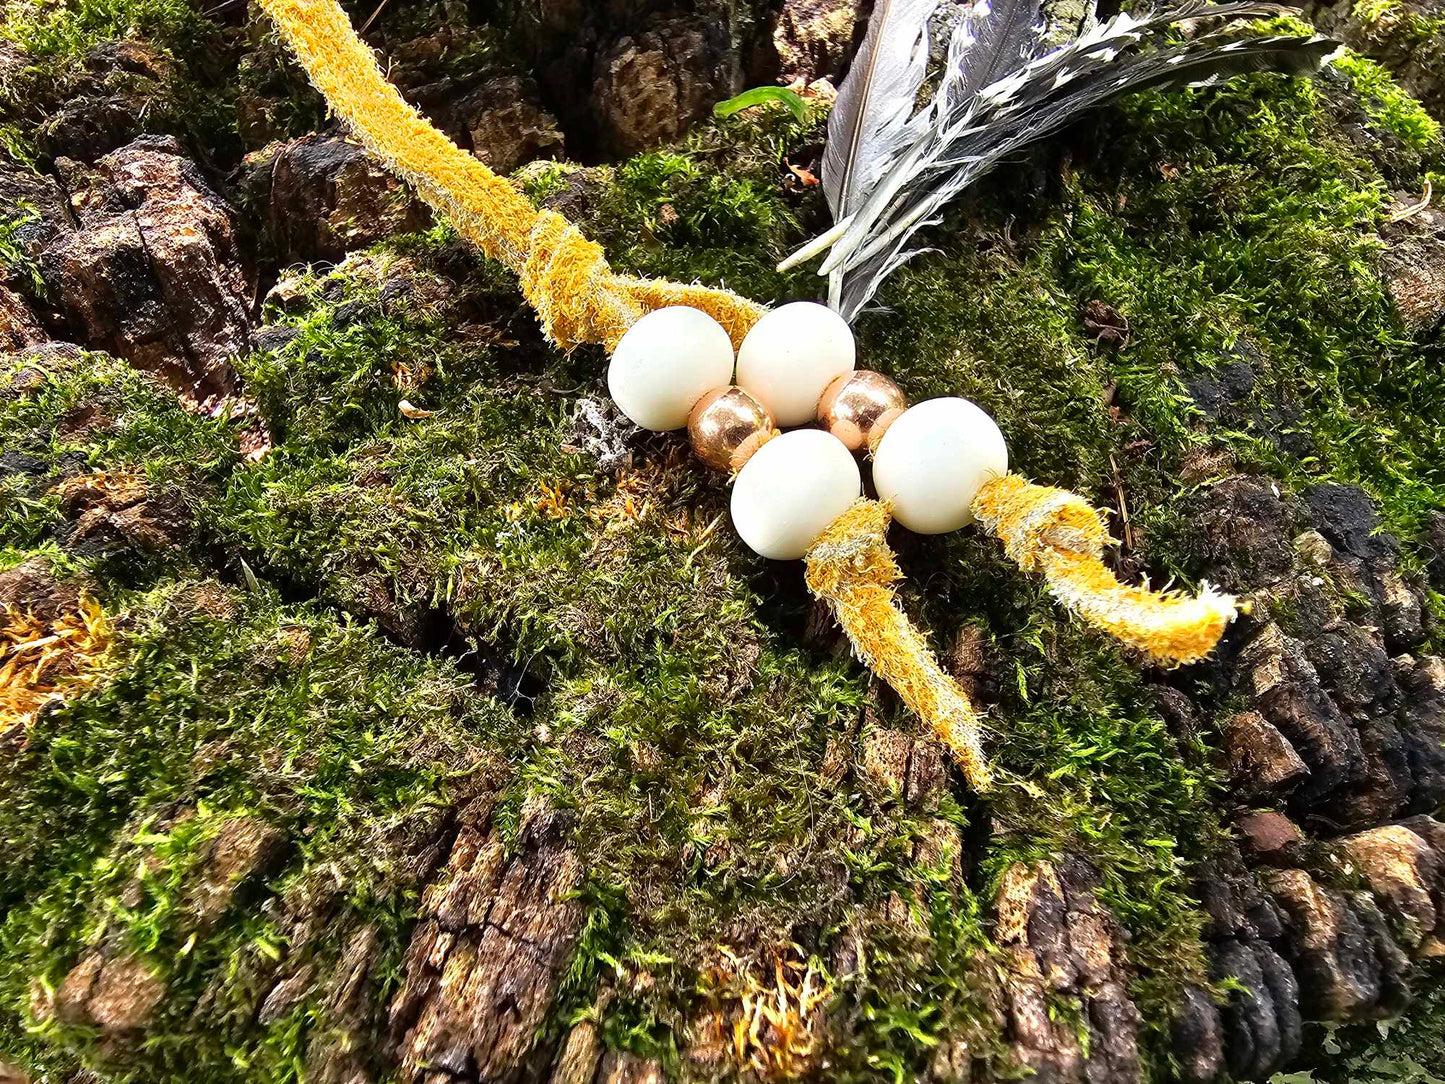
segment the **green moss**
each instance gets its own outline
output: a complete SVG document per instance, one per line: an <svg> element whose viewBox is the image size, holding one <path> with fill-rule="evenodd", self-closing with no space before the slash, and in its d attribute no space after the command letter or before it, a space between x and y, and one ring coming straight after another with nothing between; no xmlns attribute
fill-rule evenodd
<svg viewBox="0 0 1445 1084"><path fill-rule="evenodd" d="M37 211L22 202L17 207L18 214L8 218L0 219L0 272L4 272L4 277L20 283L27 292L37 296L44 296L46 288L38 263L19 238L20 231L28 224L40 218Z"/></svg>
<svg viewBox="0 0 1445 1084"><path fill-rule="evenodd" d="M41 0L21 0L8 6L6 21L0 25L0 34L22 47L35 61L64 63L79 60L91 47L116 38L139 37L178 56L198 56L214 45L218 27L202 13L201 6L185 0L76 0L63 4L46 3Z"/></svg>
<svg viewBox="0 0 1445 1084"><path fill-rule="evenodd" d="M79 354L73 357L57 354L23 358L11 357L0 375L0 436L8 450L23 451L50 465L59 465L63 457L82 453L76 464L102 468L125 463L156 469L157 480L172 472L187 469L209 477L227 469L235 448L229 421L223 418L206 418L184 408L165 385L102 353ZM60 419L84 405L102 410L112 424L90 427L69 435Z"/></svg>
<svg viewBox="0 0 1445 1084"><path fill-rule="evenodd" d="M1365 23L1374 23L1387 15L1400 10L1402 6L1398 0L1356 0L1351 13L1354 18Z"/></svg>
<svg viewBox="0 0 1445 1084"><path fill-rule="evenodd" d="M24 168L33 169L37 163L38 153L31 135L20 125L12 122L0 123L0 149L10 161ZM4 94L4 88L0 85L0 95Z"/></svg>
<svg viewBox="0 0 1445 1084"><path fill-rule="evenodd" d="M189 584L104 600L126 627L113 677L104 690L48 713L30 729L24 750L12 759L0 820L7 874L0 901L0 1044L41 1069L79 1057L89 1064L144 1066L147 1080L294 1079L309 1038L329 1025L316 988L283 1020L257 1027L253 1015L274 981L283 946L290 967L334 959L348 933L374 925L386 945L367 994L379 1003L399 955L417 886L410 880L408 838L436 821L451 776L476 762L479 741L506 734L510 716L498 703L462 693L467 683L453 668L384 643L375 631L306 607L280 607L271 594L238 596L213 585ZM158 1024L144 1048L100 1043L100 1036L35 1013L33 983L54 990L85 948L103 943L111 954L138 954L167 984ZM241 815L272 826L287 840L282 861L211 926L198 923L194 890L207 845L226 821ZM282 907L259 908L260 899L284 900L305 893L327 918L299 940Z"/></svg>
<svg viewBox="0 0 1445 1084"><path fill-rule="evenodd" d="M22 162L35 157L35 144L43 141L40 128L61 102L79 90L100 86L107 92L123 91L143 102L147 131L168 131L189 140L201 160L221 163L240 158L236 135L236 88L228 84L234 73L234 51L222 28L208 17L203 5L184 0L80 0L59 4L36 0L22 0L7 7L5 22L0 22L0 36L23 48L29 63L8 75L0 91L6 115L4 144L10 156ZM174 63L175 70L158 81L107 68L87 72L86 54L101 44L116 40L139 40L159 50Z"/></svg>
<svg viewBox="0 0 1445 1084"><path fill-rule="evenodd" d="M263 18L259 27L252 28L261 38L260 46L242 55L237 65L234 89L231 93L236 102L237 124L242 141L248 149L260 149L274 140L295 139L318 130L324 125L327 113L324 100L310 83L304 71L294 59L271 21Z"/></svg>
<svg viewBox="0 0 1445 1084"><path fill-rule="evenodd" d="M836 1080L891 1080L895 1084L920 1079L933 1052L946 1040L966 1041L970 1053L982 1058L998 1055L999 1039L990 1020L985 975L995 967L988 941L982 935L984 916L981 902L972 892L951 887L945 869L917 869L916 887L909 901L921 933L910 937L896 927L882 926L868 930L866 973L844 986L837 1011L848 1030L833 1039L838 1048Z"/></svg>
<svg viewBox="0 0 1445 1084"><path fill-rule="evenodd" d="M1439 142L1441 132L1440 123L1430 116L1416 100L1398 88L1385 69L1376 62L1348 51L1336 59L1335 65L1350 76L1356 93L1364 99L1367 109L1375 120L1415 150L1422 151Z"/></svg>
<svg viewBox="0 0 1445 1084"><path fill-rule="evenodd" d="M610 186L586 221L590 231L607 245L609 258L619 270L654 276L719 283L760 300L808 296L817 290L806 271L778 274L774 265L805 236L797 215L804 206L816 216L817 204L785 191L780 182L787 153L819 135L826 115L812 105L800 121L784 110L751 110L701 127L681 147L636 156L618 168Z"/></svg>
<svg viewBox="0 0 1445 1084"><path fill-rule="evenodd" d="M21 549L33 548L55 532L63 522L55 487L66 477L108 471L143 474L150 491L195 508L208 500L211 490L239 460L235 425L225 418L205 419L181 407L170 388L101 353L71 358L59 355L21 360L12 358L0 372L0 451L13 466L0 482L0 545ZM85 412L103 420L100 425L69 430L64 422Z"/></svg>
<svg viewBox="0 0 1445 1084"><path fill-rule="evenodd" d="M405 298L384 299L379 295L387 276L388 258L381 258L374 270L350 280L339 276L317 280L313 290L331 293L336 300L288 323L298 332L280 351L256 353L242 360L241 369L248 389L262 409L276 441L298 447L324 446L339 450L358 438L403 421L397 407L409 384L425 389L415 405L425 409L480 380L489 351L472 349L464 342L445 342L440 321L432 314L418 312Z"/></svg>
<svg viewBox="0 0 1445 1084"><path fill-rule="evenodd" d="M415 886L392 876L376 833L447 803L447 776L479 760L508 765L496 823L515 842L524 804L540 796L574 815L573 843L586 858L586 924L545 1034L594 1013L610 1046L659 1057L684 1074L685 1031L699 1009L729 996L709 970L719 946L790 946L822 962L860 932L867 966L836 976L826 1042L838 1080L917 1079L940 1042L963 1035L985 1056L997 1050L987 999L999 965L988 932L988 899L1010 863L1082 854L1100 870L1100 898L1127 929L1130 975L1153 1077L1166 1078L1168 1016L1181 984L1205 977L1191 871L1224 843L1219 786L1206 744L1164 728L1151 675L1061 610L977 531L930 539L898 534L905 608L944 645L969 625L986 634L988 743L1004 781L985 804L951 781L932 810L917 809L864 768L858 746L877 727L924 735L827 634L808 636L813 609L795 568L756 560L727 529L727 486L690 461L678 436L633 438L630 470L602 471L571 420L579 398L605 396L601 352L547 350L508 276L440 228L300 279L305 311L282 318L294 337L239 364L276 449L253 465L240 459L233 422L189 416L152 383L97 355L0 384L0 450L34 457L36 470L7 483L4 562L43 542L60 520L48 482L62 473L130 466L184 500L199 529L186 578L255 583L231 616L196 612L179 586L128 595L103 576L109 607L131 614L116 680L37 723L14 789L0 795L0 829L13 823L21 878L1 890L0 974L5 1040L37 1066L100 1056L96 1037L51 1026L24 1037L26 975L56 983L98 931L110 931L166 974L164 1026L132 1065L162 1080L192 1057L197 1078L289 1079L310 1037L330 1026L312 1001L267 1026L254 1023L254 991L285 933L272 909L236 906L212 932L193 928L186 895L217 826L241 814L281 827L293 849L257 892L285 900L335 865L348 885L337 928L376 923L389 953L373 1000L383 1002L406 936ZM975 193L883 295L892 312L859 322L862 363L894 375L913 397L966 394L999 418L1019 471L1132 510L1130 560L1191 581L1203 570L1180 470L1188 454L1217 445L1287 489L1325 478L1366 484L1405 541L1445 492L1445 437L1428 423L1445 379L1427 351L1406 340L1377 277L1382 167L1352 147L1311 85L1263 76L1209 91L1140 96L1100 115ZM728 284L767 300L816 295L811 270L777 274L774 261L825 220L820 195L785 191L779 165L817 137L817 116L796 124L781 114L708 125L681 147L640 156L610 171L537 167L525 177L531 199L587 196L587 223L619 269ZM1190 388L1242 359L1254 383L1229 414L1210 420ZM1129 319L1131 342L1114 351L1091 340L1081 316L1097 300ZM63 438L61 418L97 402L117 424ZM968 845L963 870L918 856L942 832ZM311 641L303 662L280 650L279 631L299 625ZM1200 679L1196 699L1206 711L1231 707ZM217 1003L201 999L216 975L236 976ZM344 614L375 616L399 647Z"/></svg>
<svg viewBox="0 0 1445 1084"><path fill-rule="evenodd" d="M536 205L541 205L549 198L567 190L568 176L577 172L579 168L555 161L539 161L522 168L514 177L527 197Z"/></svg>
<svg viewBox="0 0 1445 1084"><path fill-rule="evenodd" d="M1351 17L1365 28L1367 35L1375 39L1409 48L1434 41L1445 27L1445 19L1430 16L1410 8L1396 0L1357 0L1351 11Z"/></svg>

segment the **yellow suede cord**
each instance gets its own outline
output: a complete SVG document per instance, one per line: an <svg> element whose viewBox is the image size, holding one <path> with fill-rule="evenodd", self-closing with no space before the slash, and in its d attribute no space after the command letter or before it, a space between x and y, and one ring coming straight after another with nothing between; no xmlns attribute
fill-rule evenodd
<svg viewBox="0 0 1445 1084"><path fill-rule="evenodd" d="M932 727L938 738L948 747L972 787L981 791L989 786L992 776L982 753L979 721L965 692L941 668L925 640L897 605L892 586L903 576L884 538L891 517L887 504L861 499L827 528L806 555L806 581L812 592L830 603L860 658L898 693L906 704Z"/></svg>
<svg viewBox="0 0 1445 1084"><path fill-rule="evenodd" d="M603 343L610 351L632 323L654 309L676 305L693 306L711 315L728 331L736 347L765 310L761 305L724 290L617 275L610 271L601 248L556 212L538 211L506 180L454 144L402 98L384 76L371 50L356 35L344 10L333 0L261 0L261 6L273 19L331 108L346 121L363 144L405 180L465 237L518 274L524 295L537 311L546 336L565 351L587 342Z"/></svg>
<svg viewBox="0 0 1445 1084"><path fill-rule="evenodd" d="M1197 661L1211 652L1238 609L1234 597L1214 591L1206 582L1199 597L1123 585L1101 562L1104 546L1110 541L1103 516L1077 495L1059 489L1032 484L1015 474L985 484L975 499L972 510L983 526L1002 540L1008 555L1027 571L1042 571L1055 597L1084 620L1148 654L1158 664L1179 664Z"/></svg>

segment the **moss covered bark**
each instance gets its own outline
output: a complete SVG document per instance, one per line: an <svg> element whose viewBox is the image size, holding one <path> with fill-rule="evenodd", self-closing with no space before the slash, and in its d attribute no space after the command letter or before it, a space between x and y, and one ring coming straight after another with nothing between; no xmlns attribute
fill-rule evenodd
<svg viewBox="0 0 1445 1084"><path fill-rule="evenodd" d="M973 194L858 328L862 363L892 375L913 398L965 394L999 419L1017 470L1118 511L1116 565L1128 577L1224 580L1256 605L1214 663L1161 673L1077 624L979 533L893 538L910 584L903 602L987 712L988 745L1003 781L987 804L972 796L916 722L869 679L807 597L799 568L757 561L729 531L725 485L690 461L680 437L631 435L607 410L600 351L550 351L510 278L442 227L390 239L338 266L286 270L258 315L257 350L234 361L246 396L208 415L107 355L52 349L10 357L0 385L4 565L40 560L96 598L117 627L102 679L0 734L0 1058L38 1079L233 1080L716 1078L808 1074L827 1080L1006 1079L1024 1064L1068 1077L1069 1041L1106 1081L1188 1079L1194 1050L1180 1030L1191 996L1236 1006L1242 981L1221 968L1210 882L1236 876L1238 813L1255 805L1292 814L1308 838L1290 861L1343 893L1363 882L1328 856L1353 790L1323 811L1280 792L1246 793L1229 769L1225 722L1256 702L1237 650L1269 624L1313 644L1321 611L1361 628L1381 610L1344 566L1304 575L1294 536L1316 527L1346 556L1391 539L1394 575L1422 612L1420 632L1391 632L1390 655L1439 653L1441 604L1429 534L1445 506L1445 383L1438 324L1407 329L1389 288L1389 219L1445 160L1438 133L1380 73L1354 62L1308 83L1261 75L1214 90L1142 95L1087 121ZM776 259L824 223L822 200L789 169L816 156L822 111L799 123L765 111L702 127L683 142L599 168L539 163L518 178L530 197L579 221L620 270L723 285L766 302L816 295L810 272L775 272ZM1360 486L1380 519L1355 540L1306 499L1320 485ZM1307 1041L1287 1068L1359 1080L1363 1024L1338 1058ZM1049 899L1104 962L1049 956L1040 938ZM1429 1070L1439 976L1424 968L1408 1054ZM1023 1034L1022 990L1032 991L1049 1050ZM1245 1078L1268 1062L1232 1052L1215 1069ZM1427 788L1376 820L1435 811ZM1242 479L1260 505L1231 513ZM1065 983L1026 966L1077 970Z"/></svg>

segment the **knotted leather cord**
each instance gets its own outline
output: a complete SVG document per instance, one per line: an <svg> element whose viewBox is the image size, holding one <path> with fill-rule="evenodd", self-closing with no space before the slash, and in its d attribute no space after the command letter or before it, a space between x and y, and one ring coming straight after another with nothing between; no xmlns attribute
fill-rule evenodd
<svg viewBox="0 0 1445 1084"><path fill-rule="evenodd" d="M610 270L601 248L558 213L533 208L517 189L436 129L386 80L371 50L360 40L337 0L259 0L333 110L347 122L359 140L481 251L512 268L548 339L565 351L591 341L612 351L631 324L655 309L677 305L698 308L719 321L737 347L766 308L726 290L619 275ZM1082 498L1010 475L984 486L974 504L975 514L1025 569L1042 571L1056 596L1084 619L1163 662L1191 662L1211 650L1236 609L1232 598L1206 589L1198 600L1120 584L1100 561L1107 535L1101 517ZM898 607L891 587L902 575L883 537L890 517L886 504L862 500L825 530L806 557L807 581L812 592L829 602L859 655L940 736L973 786L987 787L991 776L981 753L978 718L962 688L942 671L923 637Z"/></svg>

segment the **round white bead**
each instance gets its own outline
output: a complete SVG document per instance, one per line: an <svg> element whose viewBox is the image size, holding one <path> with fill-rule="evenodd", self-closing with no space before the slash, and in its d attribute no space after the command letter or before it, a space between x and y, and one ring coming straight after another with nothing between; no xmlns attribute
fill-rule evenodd
<svg viewBox="0 0 1445 1084"><path fill-rule="evenodd" d="M778 560L801 559L821 532L861 495L861 476L854 456L838 438L821 430L809 429L788 432L767 442L748 459L736 478L730 502L734 527L745 543L763 557Z"/></svg>
<svg viewBox="0 0 1445 1084"><path fill-rule="evenodd" d="M944 533L968 524L973 519L971 505L980 488L988 481L1008 473L1008 455L1005 440L991 417L975 404L962 398L946 397L921 402L902 413L885 432L874 454L873 479L880 499L891 502L894 518L910 530L924 534Z"/></svg>
<svg viewBox="0 0 1445 1084"><path fill-rule="evenodd" d="M739 350L736 382L770 410L778 426L800 425L814 420L821 395L835 378L854 369L856 352L853 334L845 321L834 311L817 303L798 302L784 305L765 314L748 333Z"/></svg>
<svg viewBox="0 0 1445 1084"><path fill-rule="evenodd" d="M656 310L640 318L623 336L613 354L607 373L609 392L623 414L640 427L659 432L685 427L692 407L708 392L731 383L734 361L733 345L726 331L711 316L690 306L673 306Z"/></svg>

